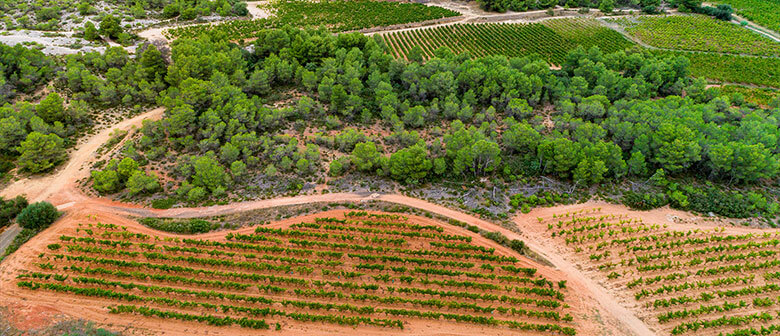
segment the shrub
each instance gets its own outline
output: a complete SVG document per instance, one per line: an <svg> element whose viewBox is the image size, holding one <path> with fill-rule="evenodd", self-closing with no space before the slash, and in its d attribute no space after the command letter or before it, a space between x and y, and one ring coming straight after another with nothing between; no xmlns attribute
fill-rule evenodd
<svg viewBox="0 0 780 336"><path fill-rule="evenodd" d="M642 210L648 210L662 207L668 203L665 193L657 193L649 192L645 193L629 191L623 194L623 204L633 209Z"/></svg>
<svg viewBox="0 0 780 336"><path fill-rule="evenodd" d="M14 199L10 200L4 200L0 197L0 228L10 223L22 210L28 206L27 200L22 196L18 196Z"/></svg>
<svg viewBox="0 0 780 336"><path fill-rule="evenodd" d="M17 217L17 221L24 229L39 230L44 229L53 223L61 214L51 203L43 201L45 202L40 202L34 203L26 207Z"/></svg>

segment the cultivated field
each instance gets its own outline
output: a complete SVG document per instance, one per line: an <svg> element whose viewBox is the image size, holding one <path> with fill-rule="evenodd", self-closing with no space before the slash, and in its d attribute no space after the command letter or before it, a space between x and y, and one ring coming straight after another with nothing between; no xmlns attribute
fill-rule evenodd
<svg viewBox="0 0 780 336"><path fill-rule="evenodd" d="M703 15L675 15L673 16L646 16L634 18L622 18L610 20L623 26L628 33L653 47L678 50L700 51L780 57L780 44L766 37L734 24Z"/></svg>
<svg viewBox="0 0 780 336"><path fill-rule="evenodd" d="M710 226L699 226L679 224L662 224L644 221L627 213L612 213L596 208L568 207L568 211L547 209L531 212L528 218L529 224L549 238L552 243L562 245L562 251L581 263L584 269L626 298L626 305L635 305L635 309L648 324L662 330L659 334L684 335L770 335L780 331L780 249L780 232Z"/></svg>
<svg viewBox="0 0 780 336"><path fill-rule="evenodd" d="M538 269L534 263L472 232L420 217L383 213L349 212L338 210L229 233L215 233L187 238L153 231L134 224L129 227L88 220L78 225L61 226L38 240L18 256L3 280L4 295L20 298L34 298L38 303L57 302L57 307L75 316L89 318L116 326L127 325L174 333L197 329L201 332L233 334L252 329L280 329L288 332L313 334L358 328L370 334L396 334L401 331L433 333L444 330L467 334L549 334L572 335L576 333L568 287L558 276Z"/></svg>
<svg viewBox="0 0 780 336"><path fill-rule="evenodd" d="M422 4L365 0L347 1L341 0L325 1L275 0L266 5L266 9L274 15L268 18L249 20L239 20L227 21L212 25L198 25L176 28L166 31L166 35L170 38L194 38L206 33L221 39L236 40L256 37L263 29L283 27L287 25L294 27L323 27L335 32L364 29L374 27L401 24L459 16L458 12L434 6L426 6Z"/></svg>
<svg viewBox="0 0 780 336"><path fill-rule="evenodd" d="M603 26L593 19L559 19L530 24L457 24L428 28L395 32L382 35L395 57L408 58L411 51L417 45L423 50L423 58L428 59L434 57L434 51L440 47L447 47L457 53L468 51L475 57L494 55L502 55L517 57L538 54L550 63L562 64L568 52L581 45L587 48L598 46L603 52L608 53L628 48L634 44L615 31Z"/></svg>
<svg viewBox="0 0 780 336"><path fill-rule="evenodd" d="M780 0L717 0L716 3L732 5L731 6L735 9L737 14L743 16L748 19L775 31L780 33Z"/></svg>
<svg viewBox="0 0 780 336"><path fill-rule="evenodd" d="M683 56L689 59L691 63L690 70L692 76L704 78L720 82L735 83L746 83L772 87L776 88L780 87L780 58L770 58L746 56L727 55L697 52L663 51L658 51L658 53L679 56Z"/></svg>

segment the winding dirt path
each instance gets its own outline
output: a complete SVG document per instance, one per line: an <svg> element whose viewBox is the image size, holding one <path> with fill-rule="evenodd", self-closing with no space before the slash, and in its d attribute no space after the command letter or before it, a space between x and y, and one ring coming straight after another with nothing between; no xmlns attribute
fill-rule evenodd
<svg viewBox="0 0 780 336"><path fill-rule="evenodd" d="M30 202L40 201L48 199L54 194L61 191L79 179L89 176L89 170L84 167L87 163L91 162L100 146L110 139L110 134L116 130L128 130L133 127L139 127L145 119L159 119L163 114L165 108L159 107L129 119L124 120L108 128L102 130L78 146L76 150L70 153L68 162L54 173L43 176L34 176L18 180L7 186L0 192L0 196L7 198L25 194Z"/></svg>

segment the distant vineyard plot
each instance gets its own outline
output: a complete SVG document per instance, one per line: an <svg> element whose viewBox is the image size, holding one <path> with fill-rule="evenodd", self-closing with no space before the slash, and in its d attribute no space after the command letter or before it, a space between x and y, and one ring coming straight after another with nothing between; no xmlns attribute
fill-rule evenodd
<svg viewBox="0 0 780 336"><path fill-rule="evenodd" d="M683 56L689 59L691 63L690 71L692 76L710 79L721 82L734 83L743 83L780 88L780 58L769 58L744 56L713 54L713 53L669 51L656 51L660 54Z"/></svg>
<svg viewBox="0 0 780 336"><path fill-rule="evenodd" d="M166 32L169 38L193 38L205 33L221 38L236 40L256 37L257 32L267 28L279 28L285 25L290 25L294 27L325 27L331 31L338 32L384 26L417 22L459 16L460 13L444 8L414 3L405 3L385 1L359 0L274 0L266 6L275 15L267 19L247 20L235 20L212 25L200 25L183 27L172 29Z"/></svg>
<svg viewBox="0 0 780 336"><path fill-rule="evenodd" d="M735 9L737 14L742 16L758 24L780 33L780 0L717 0L716 3L730 5Z"/></svg>
<svg viewBox="0 0 780 336"><path fill-rule="evenodd" d="M633 18L622 18L610 20L624 27L627 32L642 41L654 47L667 49L712 52L780 57L780 44L764 36L734 24L703 15L675 15L673 16L645 16Z"/></svg>
<svg viewBox="0 0 780 336"><path fill-rule="evenodd" d="M780 330L780 235L777 231L743 230L715 227L694 228L675 224L646 223L640 218L634 218L627 214L604 213L598 208L555 213L532 221L553 240L567 248L584 268L602 276L609 287L623 292L637 302L636 308L647 322L658 325L663 331L658 335L773 335Z"/></svg>
<svg viewBox="0 0 780 336"><path fill-rule="evenodd" d="M592 19L561 19L532 24L459 24L389 33L382 36L395 57L407 58L414 47L418 46L422 49L424 58L432 58L434 51L440 47L447 47L457 53L469 51L472 56L503 55L512 57L537 54L553 64L562 64L568 52L580 45L587 48L597 46L606 53L624 49L634 45L617 32L604 26Z"/></svg>
<svg viewBox="0 0 780 336"><path fill-rule="evenodd" d="M259 226L254 230L210 235L209 239L163 236L146 234L113 224L85 224L67 229L48 245L41 245L42 253L13 281L20 292L41 297L56 297L60 300L85 300L104 314L139 315L171 323L203 323L211 327L290 330L321 328L332 331L342 327L397 332L412 325L433 328L472 328L491 334L505 333L565 335L576 335L565 281L553 281L540 274L530 261L515 256L513 252L469 231L424 218L385 213L331 211L282 225Z"/></svg>

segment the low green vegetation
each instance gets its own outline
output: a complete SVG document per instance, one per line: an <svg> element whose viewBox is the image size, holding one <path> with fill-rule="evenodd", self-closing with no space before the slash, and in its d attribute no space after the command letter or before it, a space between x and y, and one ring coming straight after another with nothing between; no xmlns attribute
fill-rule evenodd
<svg viewBox="0 0 780 336"><path fill-rule="evenodd" d="M74 145L78 137L90 130L97 122L93 113L96 108L102 110L124 106L135 106L139 111L142 106L154 103L159 92L168 87L164 80L166 65L160 52L152 45L142 46L137 57L132 57L121 47L108 48L103 54L97 52L65 56L64 63L68 65L55 73L54 60L35 51L28 50L18 45L12 48L0 45L0 55L7 66L2 67L7 90L0 98L0 104L20 93L30 93L52 79L53 92L48 93L36 104L20 100L13 103L6 103L0 107L0 154L3 158L4 166L18 167L20 172L37 174L50 171L67 159L66 149ZM128 176L138 193L154 190L153 182L146 176Z"/></svg>
<svg viewBox="0 0 780 336"><path fill-rule="evenodd" d="M16 198L7 200L0 198L0 229L1 229L11 224L16 218L19 213L28 206L28 202L26 198L22 196L17 196Z"/></svg>
<svg viewBox="0 0 780 336"><path fill-rule="evenodd" d="M182 27L169 30L165 33L171 38L193 38L206 34L214 38L233 40L238 40L260 37L264 28L280 28L286 25L290 25L294 27L324 27L331 31L338 32L430 20L456 16L461 15L454 11L435 6L428 6L416 3L408 3L368 0L332 0L328 1L312 0L273 0L266 7L275 15L269 18L245 21L241 20L229 21L214 25L206 25Z"/></svg>
<svg viewBox="0 0 780 336"><path fill-rule="evenodd" d="M578 46L588 47L597 46L607 53L625 49L634 44L615 31L601 25L597 21L590 19L557 19L538 24L459 24L390 33L381 35L394 56L416 61L430 59L436 57L435 52L439 47L446 47L459 54L468 52L470 56L481 57L492 55L503 55L511 57L521 57L535 54L554 64L562 64L569 52Z"/></svg>
<svg viewBox="0 0 780 336"><path fill-rule="evenodd" d="M547 191L541 191L527 196L521 193L510 196L510 206L515 209L519 209L523 213L528 213L532 208L539 207L545 207L554 206L560 204L568 204L574 202L572 196L566 193L559 193Z"/></svg>
<svg viewBox="0 0 780 336"><path fill-rule="evenodd" d="M221 228L222 224L213 222L208 220L194 218L190 219L155 218L144 218L139 220L140 223L156 230L167 232L183 234L191 234L206 233Z"/></svg>
<svg viewBox="0 0 780 336"><path fill-rule="evenodd" d="M615 19L614 21L624 27L626 31L639 39L652 46L665 49L716 52L721 53L744 54L775 57L780 56L780 44L766 37L734 24L700 15L674 15L658 17L648 16Z"/></svg>
<svg viewBox="0 0 780 336"><path fill-rule="evenodd" d="M20 211L16 218L16 222L22 227L22 231L17 235L6 249L0 259L1 260L16 251L25 243L31 239L40 232L46 229L60 217L61 213L49 202L39 202L27 205L24 209ZM15 211L17 201L19 205L26 204L26 200L16 199L13 207Z"/></svg>
<svg viewBox="0 0 780 336"><path fill-rule="evenodd" d="M46 228L54 222L61 214L50 202L38 202L29 205L22 210L18 215L16 219L18 223L22 228L40 231Z"/></svg>
<svg viewBox="0 0 780 336"><path fill-rule="evenodd" d="M11 47L4 44L0 44L0 81L0 85L3 89L0 92L0 107L20 94L30 94L49 81L54 75L56 68L54 60L38 50L26 48L20 44Z"/></svg>
<svg viewBox="0 0 780 336"><path fill-rule="evenodd" d="M95 27L100 26L100 35L107 39L115 40L121 43L130 42L134 38L128 28L140 28L164 20L190 21L205 16L218 15L224 17L239 17L248 15L246 2L236 0L208 0L195 2L178 0L144 1L110 1L100 4L87 0L46 0L37 2L19 1L0 1L0 9L4 15L0 21L0 28L7 30L25 29L51 31L66 31L83 29L81 32L86 40L99 40L95 33Z"/></svg>

